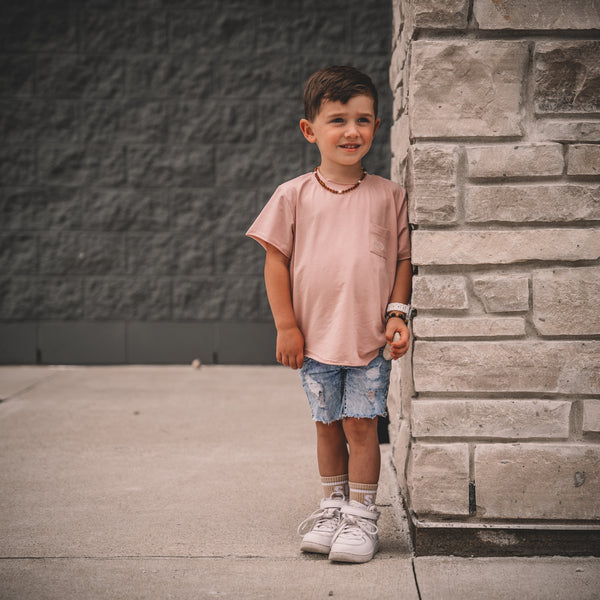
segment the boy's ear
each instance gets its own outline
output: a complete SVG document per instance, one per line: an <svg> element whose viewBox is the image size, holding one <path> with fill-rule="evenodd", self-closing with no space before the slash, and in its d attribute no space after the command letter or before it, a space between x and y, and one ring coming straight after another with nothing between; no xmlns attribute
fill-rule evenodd
<svg viewBox="0 0 600 600"><path fill-rule="evenodd" d="M376 119L374 125L374 129L373 133L375 133L378 129L381 123L381 119L377 118L379 119Z"/></svg>
<svg viewBox="0 0 600 600"><path fill-rule="evenodd" d="M313 130L311 122L304 118L299 121L300 128L305 138L311 143L316 143L316 137Z"/></svg>

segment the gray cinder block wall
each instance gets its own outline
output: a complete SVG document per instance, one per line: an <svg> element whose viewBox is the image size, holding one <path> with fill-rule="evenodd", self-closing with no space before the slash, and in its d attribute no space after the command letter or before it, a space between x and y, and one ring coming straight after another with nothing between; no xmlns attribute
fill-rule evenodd
<svg viewBox="0 0 600 600"><path fill-rule="evenodd" d="M207 363L274 363L274 333L262 282L263 254L257 244L243 237L246 228L279 183L313 168L317 157L299 133L302 84L312 71L328 64L352 64L370 73L381 91L383 124L366 166L373 172L389 176L392 96L388 84L392 8L389 0L277 1L159 0L29 0L3 3L0 9L0 119L3 144L0 153L0 363L182 363L198 358Z"/></svg>
<svg viewBox="0 0 600 600"><path fill-rule="evenodd" d="M419 313L413 324L413 352L396 365L390 402L392 439L398 479L409 508L418 553L572 553L600 552L600 4L597 0L566 0L562 2L495 0L394 0L394 47L390 75L394 95L393 176L408 187L414 265L417 269L412 300Z"/></svg>

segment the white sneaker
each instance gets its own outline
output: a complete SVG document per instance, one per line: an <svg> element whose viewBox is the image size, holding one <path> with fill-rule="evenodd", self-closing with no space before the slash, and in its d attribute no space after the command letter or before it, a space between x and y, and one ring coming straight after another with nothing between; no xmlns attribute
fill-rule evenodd
<svg viewBox="0 0 600 600"><path fill-rule="evenodd" d="M341 522L338 529L333 537L329 559L333 561L360 563L370 561L378 550L379 546L377 521L380 515L374 504L368 508L356 501L351 501L349 505L342 507L341 512Z"/></svg>
<svg viewBox="0 0 600 600"><path fill-rule="evenodd" d="M337 530L340 523L340 509L348 503L341 494L334 493L331 497L322 499L320 503L320 508L312 513L307 519L302 522L298 528L298 534L304 536L301 545L301 550L305 552L311 552L323 554L329 554L333 537Z"/></svg>

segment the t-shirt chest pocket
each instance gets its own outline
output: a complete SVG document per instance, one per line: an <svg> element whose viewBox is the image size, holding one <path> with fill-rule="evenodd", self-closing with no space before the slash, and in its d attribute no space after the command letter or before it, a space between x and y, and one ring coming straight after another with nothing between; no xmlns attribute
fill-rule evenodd
<svg viewBox="0 0 600 600"><path fill-rule="evenodd" d="M370 252L375 254L385 259L388 257L388 241L392 231L373 222L370 222L369 241L369 246Z"/></svg>

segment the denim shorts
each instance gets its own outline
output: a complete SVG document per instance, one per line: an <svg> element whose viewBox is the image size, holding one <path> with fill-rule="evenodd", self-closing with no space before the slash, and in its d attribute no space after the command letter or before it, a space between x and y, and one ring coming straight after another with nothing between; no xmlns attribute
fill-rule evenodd
<svg viewBox="0 0 600 600"><path fill-rule="evenodd" d="M379 353L368 365L360 367L350 367L324 364L305 356L303 367L299 370L302 384L309 401L313 420L325 423L329 423L350 417L355 418L373 418L386 415L386 404L391 368L391 361L384 360L381 349Z"/></svg>

